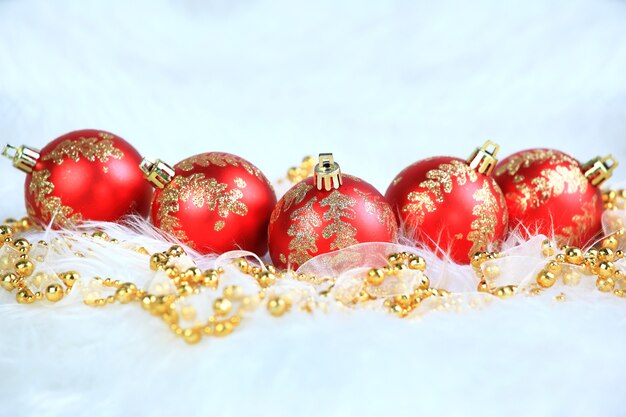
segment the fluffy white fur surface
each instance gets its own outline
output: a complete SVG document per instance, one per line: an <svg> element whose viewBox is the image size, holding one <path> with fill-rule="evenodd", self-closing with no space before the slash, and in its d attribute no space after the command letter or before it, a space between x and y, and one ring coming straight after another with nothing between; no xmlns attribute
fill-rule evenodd
<svg viewBox="0 0 626 417"><path fill-rule="evenodd" d="M110 130L131 141L144 154L173 162L207 149L229 151L249 159L274 179L305 155L332 150L344 169L384 189L398 171L415 160L438 154L464 156L488 138L500 143L502 155L528 147L547 146L564 150L583 160L610 152L626 164L626 2L619 0L528 1L524 2L481 1L306 2L238 0L38 1L0 0L0 126L3 141L39 147L66 131L92 127ZM434 313L410 321L371 311L309 315L296 313L277 319L261 315L245 323L232 336L189 346L170 334L159 320L130 305L91 309L74 299L54 305L21 306L0 290L0 416L255 415L290 416L348 416L389 414L463 416L614 416L624 414L620 390L626 370L620 355L626 343L626 304L615 296L572 296L560 303L551 297L516 298L464 313ZM0 217L23 215L22 175L6 162L0 165ZM101 269L139 279L143 260L113 252ZM619 167L614 183L626 179Z"/></svg>

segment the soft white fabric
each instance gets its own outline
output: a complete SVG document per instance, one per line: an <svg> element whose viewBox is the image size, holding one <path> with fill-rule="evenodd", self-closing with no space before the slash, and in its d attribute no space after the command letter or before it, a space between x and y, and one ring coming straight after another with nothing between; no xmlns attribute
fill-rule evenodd
<svg viewBox="0 0 626 417"><path fill-rule="evenodd" d="M68 130L93 127L111 130L132 142L144 154L174 162L192 154L215 149L245 156L275 180L304 155L332 151L345 171L365 178L383 191L396 172L415 160L440 153L464 157L487 138L500 143L502 156L527 147L546 146L562 149L583 160L611 152L626 165L626 2L618 0L445 1L333 2L157 0L49 1L0 0L0 129L3 141L39 147ZM188 346L165 330L161 322L135 307L119 306L98 310L71 303L37 307L15 305L13 298L0 290L0 416L198 415L347 416L404 413L408 415L485 416L616 416L623 412L620 388L625 370L620 353L626 344L625 300L603 295L557 302L551 297L517 298L464 314L436 313L408 322L375 312L322 315L295 314L278 319L262 316L245 324L229 338ZM0 217L23 215L22 174L0 160ZM626 167L618 168L613 184L626 180ZM131 260L126 268L113 272L132 275Z"/></svg>

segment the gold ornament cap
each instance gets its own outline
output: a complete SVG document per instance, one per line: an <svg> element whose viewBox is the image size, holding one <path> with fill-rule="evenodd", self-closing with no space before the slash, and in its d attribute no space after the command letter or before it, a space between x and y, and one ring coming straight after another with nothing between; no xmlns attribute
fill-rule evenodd
<svg viewBox="0 0 626 417"><path fill-rule="evenodd" d="M2 155L12 160L13 166L26 173L32 173L40 156L40 151L26 146L16 147L6 144L2 151Z"/></svg>
<svg viewBox="0 0 626 417"><path fill-rule="evenodd" d="M323 190L329 191L332 189L338 189L342 183L342 179L340 167L334 160L332 153L320 153L318 162L315 166L314 171L314 181L318 190Z"/></svg>
<svg viewBox="0 0 626 417"><path fill-rule="evenodd" d="M171 182L175 174L174 168L159 159L153 160L147 158L143 158L139 166L147 181L151 183L156 188L162 189Z"/></svg>
<svg viewBox="0 0 626 417"><path fill-rule="evenodd" d="M500 146L491 141L486 141L482 147L476 149L468 159L467 162L470 166L470 167L478 172L490 176L498 161L495 157L499 150Z"/></svg>
<svg viewBox="0 0 626 417"><path fill-rule="evenodd" d="M582 165L582 169L585 176L593 186L600 186L611 177L614 170L619 165L617 160L611 155L604 157L597 157Z"/></svg>

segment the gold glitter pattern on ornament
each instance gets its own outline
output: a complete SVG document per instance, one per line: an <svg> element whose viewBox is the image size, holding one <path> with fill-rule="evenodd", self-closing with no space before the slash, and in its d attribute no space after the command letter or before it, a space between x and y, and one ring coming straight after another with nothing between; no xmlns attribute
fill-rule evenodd
<svg viewBox="0 0 626 417"><path fill-rule="evenodd" d="M427 188L435 197L435 201L440 203L444 201L444 193L451 193L453 185L453 177L458 185L462 187L467 181L474 182L478 179L477 174L469 165L462 161L453 160L448 163L441 164L438 168L428 171L426 175L427 180L420 183L420 187Z"/></svg>
<svg viewBox="0 0 626 417"><path fill-rule="evenodd" d="M521 167L527 168L534 163L542 163L548 161L552 164L558 164L566 162L578 165L578 162L574 159L567 155L557 151L541 149L535 149L516 154L510 157L507 161L507 163L500 166L496 169L495 174L497 176L507 173L511 176L517 176L515 179L516 182L523 180L522 176L516 175Z"/></svg>
<svg viewBox="0 0 626 417"><path fill-rule="evenodd" d="M212 165L220 167L232 166L237 167L241 166L250 174L262 179L264 182L269 183L266 177L262 174L260 170L246 161L233 155L220 153L206 153L204 154L196 155L188 158L178 163L175 167L185 171L189 171L193 170L195 166L208 167Z"/></svg>
<svg viewBox="0 0 626 417"><path fill-rule="evenodd" d="M300 182L289 190L287 192L283 198L284 202L283 211L289 210L293 204L299 204L305 199L306 194L314 187L304 182Z"/></svg>
<svg viewBox="0 0 626 417"><path fill-rule="evenodd" d="M219 216L225 218L231 213L241 216L247 215L248 210L247 206L239 200L244 196L240 189L232 189L227 191L228 184L220 183L214 178L207 178L200 172L187 177L180 175L174 177L172 183L162 190L157 199L159 206L156 217L161 229L193 247L193 244L182 229L176 214L180 209L180 201L187 202L191 200L192 204L199 208L205 207L211 211L217 210ZM222 219L214 225L214 230L219 231L224 227Z"/></svg>
<svg viewBox="0 0 626 417"><path fill-rule="evenodd" d="M473 194L473 199L480 203L474 206L472 213L476 217L471 224L471 229L466 238L473 243L468 255L471 257L475 252L487 250L488 245L495 235L497 221L495 214L499 209L497 201L491 190L487 181L485 181L482 187Z"/></svg>
<svg viewBox="0 0 626 417"><path fill-rule="evenodd" d="M81 156L89 161L93 162L97 160L102 163L108 162L109 158L122 159L124 153L119 149L114 146L113 135L104 132L100 132L97 137L92 137L86 138L82 137L77 140L69 139L63 141L50 152L42 157L43 161L51 160L55 163L60 165L67 159L78 162Z"/></svg>
<svg viewBox="0 0 626 417"><path fill-rule="evenodd" d="M571 242L579 242L589 231L594 222L595 217L594 214L595 210L594 209L597 203L597 197L595 194L592 198L581 206L582 213L573 216L572 221L572 226L562 228L561 232L555 236L558 244L567 244Z"/></svg>
<svg viewBox="0 0 626 417"><path fill-rule="evenodd" d="M354 188L355 193L359 195L364 201L364 206L367 213L376 215L378 222L386 227L388 233L392 236L392 240L396 240L397 229L394 214L389 205L384 199L377 195L360 190L358 188Z"/></svg>
<svg viewBox="0 0 626 417"><path fill-rule="evenodd" d="M532 179L530 185L524 182L516 183L516 187L520 195L513 194L519 205L522 210L529 208L536 208L542 205L552 198L557 197L565 193L585 193L589 185L588 181L577 166L564 166L560 165L553 168L545 169L541 171L540 176Z"/></svg>
<svg viewBox="0 0 626 417"><path fill-rule="evenodd" d="M411 203L405 204L401 210L409 213L415 216L418 224L422 224L426 212L434 212L437 208L435 202L440 203L444 201L444 194L448 194L452 192L454 182L453 179L456 180L457 185L462 186L468 182L475 182L478 178L478 174L469 165L462 161L453 160L448 163L440 164L438 168L430 170L426 174L427 179L421 182L419 186L427 189L427 191L417 191L409 193L407 197ZM434 202L432 197L434 195Z"/></svg>
<svg viewBox="0 0 626 417"><path fill-rule="evenodd" d="M225 225L225 222L222 220L220 220L215 223L214 228L215 231L218 231L222 230Z"/></svg>
<svg viewBox="0 0 626 417"><path fill-rule="evenodd" d="M280 214L285 212L291 208L295 204L300 204L304 199L306 195L313 187L312 185L309 185L304 182L300 182L287 191L283 197L278 203L277 207L273 211L271 215L270 222L272 223L276 221L280 216Z"/></svg>
<svg viewBox="0 0 626 417"><path fill-rule="evenodd" d="M246 187L247 185L247 184L242 178L238 177L237 176L234 180L235 183L237 187L242 189Z"/></svg>
<svg viewBox="0 0 626 417"><path fill-rule="evenodd" d="M409 212L415 216L414 221L417 221L417 226L421 225L424 221L426 211L427 212L432 212L436 210L436 207L432 200L428 194L423 192L412 192L408 194L407 199L412 202L403 206L402 209L403 212Z"/></svg>
<svg viewBox="0 0 626 417"><path fill-rule="evenodd" d="M68 227L83 220L81 213L74 213L72 208L64 205L59 197L50 195L54 189L54 184L49 181L50 171L45 169L40 171L34 171L28 189L30 194L34 196L35 203L39 208L42 217L52 219L54 218L54 224L61 227Z"/></svg>
<svg viewBox="0 0 626 417"><path fill-rule="evenodd" d="M292 237L288 247L289 252L287 260L291 263L301 265L312 257L318 250L316 243L319 236L316 230L323 223L317 212L313 209L313 205L317 202L317 197L312 197L305 205L291 213L290 218L293 222L288 229L287 234Z"/></svg>
<svg viewBox="0 0 626 417"><path fill-rule="evenodd" d="M320 201L320 206L329 208L323 213L323 220L332 222L322 229L322 236L326 239L330 239L334 234L335 238L330 245L330 249L341 249L359 243L354 237L357 233L357 229L351 224L341 218L354 219L357 213L351 207L356 204L356 200L349 196L342 194L337 190L333 190L329 195Z"/></svg>

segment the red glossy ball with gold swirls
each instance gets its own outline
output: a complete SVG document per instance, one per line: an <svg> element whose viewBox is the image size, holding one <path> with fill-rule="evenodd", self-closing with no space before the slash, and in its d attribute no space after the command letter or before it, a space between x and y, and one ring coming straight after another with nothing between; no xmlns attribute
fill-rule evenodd
<svg viewBox="0 0 626 417"><path fill-rule="evenodd" d="M218 152L208 152L187 158L174 166L174 178L163 188L155 191L151 212L151 220L154 225L169 233L191 247L203 253L221 253L237 249L248 250L261 256L267 252L267 228L271 212L276 203L276 198L273 188L263 173L254 165L242 158L231 154Z"/></svg>
<svg viewBox="0 0 626 417"><path fill-rule="evenodd" d="M494 177L503 191L509 210L511 227L528 237L537 234L553 237L561 244L583 246L591 242L601 231L601 219L603 208L601 191L590 183L584 173L580 163L571 156L559 151L550 149L530 149L513 154L500 162L494 172Z"/></svg>
<svg viewBox="0 0 626 417"><path fill-rule="evenodd" d="M470 167L465 160L451 157L433 157L414 163L399 173L388 187L385 195L398 217L405 236L412 238L415 243L449 255L451 259L460 264L467 264L475 252L484 251L491 247L497 248L506 233L508 224L508 215L503 195L493 178Z"/></svg>
<svg viewBox="0 0 626 417"><path fill-rule="evenodd" d="M52 223L54 227L67 227L85 220L104 221L116 221L127 214L138 214L144 217L148 215L152 190L145 182L141 171L138 167L141 157L137 150L120 137L105 131L88 129L68 133L54 140L41 149L32 172L27 175L25 183L25 197L27 209L30 216L44 224Z"/></svg>
<svg viewBox="0 0 626 417"><path fill-rule="evenodd" d="M272 214L269 226L269 247L272 260L278 267L295 269L314 256L345 248L358 243L371 242L393 242L397 236L397 223L389 205L381 194L370 184L358 178L343 174L342 183L337 189L325 190L316 189L314 177L306 178L291 188L277 204Z"/></svg>

